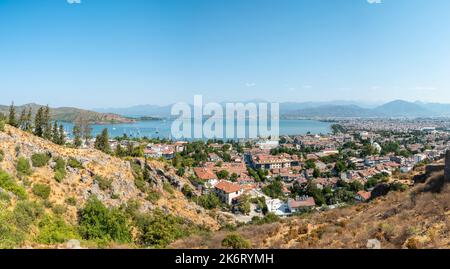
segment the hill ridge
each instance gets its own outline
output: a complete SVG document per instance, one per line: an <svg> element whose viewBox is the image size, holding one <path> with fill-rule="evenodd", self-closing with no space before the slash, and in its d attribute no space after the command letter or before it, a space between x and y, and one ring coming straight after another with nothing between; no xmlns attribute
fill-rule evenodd
<svg viewBox="0 0 450 269"><path fill-rule="evenodd" d="M65 122L74 122L81 117L86 120L93 124L99 124L122 123L132 123L136 120L129 118L117 114L111 113L103 113L87 110L71 107L58 107L56 108L50 108L50 113L53 120ZM34 103L30 103L19 106L15 106L16 110L17 116L21 113L23 109L27 109L31 108L33 116L34 116L39 108L45 106ZM0 105L0 113L7 115L9 114L9 106L4 105Z"/></svg>

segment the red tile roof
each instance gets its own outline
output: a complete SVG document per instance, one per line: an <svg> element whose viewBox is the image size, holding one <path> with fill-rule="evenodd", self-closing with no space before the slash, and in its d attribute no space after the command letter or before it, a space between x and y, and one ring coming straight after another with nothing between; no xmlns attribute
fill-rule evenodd
<svg viewBox="0 0 450 269"><path fill-rule="evenodd" d="M371 193L369 192L363 191L359 191L357 194L364 200L369 200L371 197Z"/></svg>
<svg viewBox="0 0 450 269"><path fill-rule="evenodd" d="M308 197L307 199L301 200L289 199L288 203L291 208L311 207L316 206L315 201L313 197Z"/></svg>
<svg viewBox="0 0 450 269"><path fill-rule="evenodd" d="M262 164L281 163L285 163L290 162L293 160L291 158L285 155L276 156L265 154L259 154L254 157L254 159L255 163Z"/></svg>
<svg viewBox="0 0 450 269"><path fill-rule="evenodd" d="M226 193L230 193L237 192L241 190L241 186L228 181L221 181L214 187L217 189L221 190Z"/></svg>
<svg viewBox="0 0 450 269"><path fill-rule="evenodd" d="M199 179L204 180L217 179L216 173L215 175L210 169L206 168L197 167L193 169L196 175Z"/></svg>

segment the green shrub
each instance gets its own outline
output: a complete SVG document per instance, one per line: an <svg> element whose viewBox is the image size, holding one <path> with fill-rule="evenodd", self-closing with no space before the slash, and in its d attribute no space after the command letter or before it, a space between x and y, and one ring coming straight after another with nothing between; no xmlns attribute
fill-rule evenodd
<svg viewBox="0 0 450 269"><path fill-rule="evenodd" d="M395 182L390 185L390 190L393 191L398 191L403 192L407 190L408 188L408 186L404 184L397 182Z"/></svg>
<svg viewBox="0 0 450 269"><path fill-rule="evenodd" d="M46 216L45 218L38 223L39 233L36 239L37 243L48 244L55 244L62 243L66 242L71 239L79 239L80 237L76 230L76 228L66 223L62 218Z"/></svg>
<svg viewBox="0 0 450 269"><path fill-rule="evenodd" d="M0 120L0 132L4 132L5 130L5 122L2 120Z"/></svg>
<svg viewBox="0 0 450 269"><path fill-rule="evenodd" d="M32 171L30 163L26 158L22 157L20 157L17 162L17 167L16 165L17 172L19 176L30 176L32 173Z"/></svg>
<svg viewBox="0 0 450 269"><path fill-rule="evenodd" d="M63 170L56 170L55 172L54 179L59 183L61 183L64 179L66 175L66 172Z"/></svg>
<svg viewBox="0 0 450 269"><path fill-rule="evenodd" d="M33 185L32 190L33 194L40 197L44 199L48 199L50 194L51 190L50 186L46 184L41 184L37 183Z"/></svg>
<svg viewBox="0 0 450 269"><path fill-rule="evenodd" d="M48 199L44 199L42 205L43 203L43 206L49 209L53 209L53 203Z"/></svg>
<svg viewBox="0 0 450 269"><path fill-rule="evenodd" d="M31 160L33 167L43 167L47 165L51 157L50 157L48 153L36 153L31 156Z"/></svg>
<svg viewBox="0 0 450 269"><path fill-rule="evenodd" d="M191 187L187 185L184 185L181 191L182 191L183 194L188 198L192 198L194 195L194 193Z"/></svg>
<svg viewBox="0 0 450 269"><path fill-rule="evenodd" d="M18 229L13 222L13 215L11 211L5 210L2 208L0 208L0 249L11 249L19 246L25 239L26 234L22 230Z"/></svg>
<svg viewBox="0 0 450 269"><path fill-rule="evenodd" d="M5 192L0 190L0 201L4 201L8 203L10 202L11 198L9 194Z"/></svg>
<svg viewBox="0 0 450 269"><path fill-rule="evenodd" d="M59 157L55 157L54 160L55 164L55 168L53 169L58 170L62 170L66 168L66 163L63 158Z"/></svg>
<svg viewBox="0 0 450 269"><path fill-rule="evenodd" d="M140 233L139 239L139 243L145 246L159 248L163 248L172 242L180 238L188 236L193 232L194 228L191 224L187 223L183 218L164 213L160 210L156 210L149 214L143 214L137 217L136 223Z"/></svg>
<svg viewBox="0 0 450 269"><path fill-rule="evenodd" d="M135 181L137 181L140 183L136 184L137 186L139 185L137 184L142 185L141 182L145 182L144 173L144 171L140 165L134 162L130 161L130 163L133 175L135 179Z"/></svg>
<svg viewBox="0 0 450 269"><path fill-rule="evenodd" d="M128 219L124 213L117 209L109 209L102 204L96 197L91 197L86 204L84 208L79 211L79 230L82 237L88 240L113 240L119 242L131 242L131 230Z"/></svg>
<svg viewBox="0 0 450 269"><path fill-rule="evenodd" d="M146 182L144 180L137 178L134 181L135 185L140 191L145 193L145 192L149 191L149 187L148 187Z"/></svg>
<svg viewBox="0 0 450 269"><path fill-rule="evenodd" d="M273 213L269 213L262 218L256 217L252 219L251 224L258 225L267 224L277 222L281 219L278 216Z"/></svg>
<svg viewBox="0 0 450 269"><path fill-rule="evenodd" d="M70 167L78 169L82 169L83 167L82 163L76 159L72 157L71 156L68 160L67 165Z"/></svg>
<svg viewBox="0 0 450 269"><path fill-rule="evenodd" d="M55 180L59 183L61 183L66 176L66 165L65 160L60 157L58 157L54 159L55 163L54 172L55 170L55 177L54 175Z"/></svg>
<svg viewBox="0 0 450 269"><path fill-rule="evenodd" d="M140 202L137 200L132 199L127 202L127 203L123 205L124 211L127 215L134 218L139 212L139 210L141 206Z"/></svg>
<svg viewBox="0 0 450 269"><path fill-rule="evenodd" d="M248 197L242 197L244 198L240 200L240 202L237 207L238 210L245 215L249 215L251 210L251 205L249 200Z"/></svg>
<svg viewBox="0 0 450 269"><path fill-rule="evenodd" d="M163 185L163 191L164 189L167 193L171 194L175 193L174 192L173 186L170 183L166 182L164 182Z"/></svg>
<svg viewBox="0 0 450 269"><path fill-rule="evenodd" d="M203 195L197 198L197 203L201 206L206 209L213 209L219 207L221 204L220 198L214 193L208 193L210 194Z"/></svg>
<svg viewBox="0 0 450 269"><path fill-rule="evenodd" d="M230 173L226 170L223 170L216 172L216 174L219 180L220 179L224 179L228 178L229 174Z"/></svg>
<svg viewBox="0 0 450 269"><path fill-rule="evenodd" d="M112 180L109 179L98 175L94 177L94 181L98 184L99 188L104 191L109 190L112 188Z"/></svg>
<svg viewBox="0 0 450 269"><path fill-rule="evenodd" d="M76 198L72 197L68 197L66 200L66 204L70 205L71 206L76 206L77 203Z"/></svg>
<svg viewBox="0 0 450 269"><path fill-rule="evenodd" d="M247 249L251 248L251 243L238 234L229 234L224 238L222 242L222 246L226 248L237 249Z"/></svg>
<svg viewBox="0 0 450 269"><path fill-rule="evenodd" d="M19 199L26 199L27 195L25 189L21 186L19 186L13 178L7 173L1 170L0 171L0 187L5 190L11 192L16 195Z"/></svg>
<svg viewBox="0 0 450 269"><path fill-rule="evenodd" d="M62 215L67 211L67 207L61 204L56 204L58 205L54 205L52 208L53 213L55 213L57 215Z"/></svg>
<svg viewBox="0 0 450 269"><path fill-rule="evenodd" d="M283 188L281 181L275 180L275 181L268 185L262 188L263 193L275 199L284 197Z"/></svg>
<svg viewBox="0 0 450 269"><path fill-rule="evenodd" d="M42 206L35 202L25 201L19 201L13 211L12 216L12 221L16 227L26 232L30 227L30 225L34 223L44 212Z"/></svg>
<svg viewBox="0 0 450 269"><path fill-rule="evenodd" d="M151 191L148 195L146 199L151 202L154 203L156 203L161 197L161 193L160 193L156 191Z"/></svg>
<svg viewBox="0 0 450 269"><path fill-rule="evenodd" d="M4 160L5 156L5 154L3 150L1 148L0 150L0 162L2 162Z"/></svg>

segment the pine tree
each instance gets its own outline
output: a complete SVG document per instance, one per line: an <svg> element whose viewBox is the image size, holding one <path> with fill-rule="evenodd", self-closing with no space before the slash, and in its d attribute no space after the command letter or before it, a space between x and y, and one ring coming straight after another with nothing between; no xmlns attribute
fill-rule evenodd
<svg viewBox="0 0 450 269"><path fill-rule="evenodd" d="M9 118L8 122L11 126L18 127L18 123L16 117L16 112L14 104L14 102L12 102L12 103L9 110Z"/></svg>
<svg viewBox="0 0 450 269"><path fill-rule="evenodd" d="M132 143L130 142L128 142L127 145L127 155L129 156L133 156L134 147Z"/></svg>
<svg viewBox="0 0 450 269"><path fill-rule="evenodd" d="M33 108L29 107L27 116L26 117L25 131L30 132L32 132L32 109Z"/></svg>
<svg viewBox="0 0 450 269"><path fill-rule="evenodd" d="M118 144L115 150L115 155L118 157L124 157L126 154L125 150L123 148L120 144Z"/></svg>
<svg viewBox="0 0 450 269"><path fill-rule="evenodd" d="M26 109L24 108L21 112L21 114L19 120L17 124L19 129L25 130L26 128Z"/></svg>
<svg viewBox="0 0 450 269"><path fill-rule="evenodd" d="M79 148L82 144L82 138L81 129L79 125L77 124L75 124L72 132L74 136L74 144L76 148Z"/></svg>
<svg viewBox="0 0 450 269"><path fill-rule="evenodd" d="M57 122L55 121L53 125L52 134L52 139L51 137L52 142L56 144L60 144L59 141L60 136L59 135L59 131Z"/></svg>
<svg viewBox="0 0 450 269"><path fill-rule="evenodd" d="M59 144L61 145L65 145L66 141L64 140L66 140L64 128L62 124L60 124L59 129Z"/></svg>
<svg viewBox="0 0 450 269"><path fill-rule="evenodd" d="M106 153L110 153L111 151L109 140L108 130L105 128L100 135L97 135L94 145L95 148L102 151Z"/></svg>
<svg viewBox="0 0 450 269"><path fill-rule="evenodd" d="M82 114L83 115L78 116L75 122L77 123L74 123L78 126L81 137L85 142L86 145L89 145L89 141L92 137L92 129L90 126L89 121L87 118L87 116Z"/></svg>
<svg viewBox="0 0 450 269"><path fill-rule="evenodd" d="M43 136L45 139L52 140L52 126L51 122L50 109L48 105L47 105L43 111Z"/></svg>
<svg viewBox="0 0 450 269"><path fill-rule="evenodd" d="M86 119L83 123L82 131L83 133L83 137L87 145L88 143L89 145L89 141L92 137L92 128L90 126L88 121Z"/></svg>
<svg viewBox="0 0 450 269"><path fill-rule="evenodd" d="M43 137L43 115L44 111L42 107L40 107L37 112L35 118L35 126L34 133L36 136Z"/></svg>

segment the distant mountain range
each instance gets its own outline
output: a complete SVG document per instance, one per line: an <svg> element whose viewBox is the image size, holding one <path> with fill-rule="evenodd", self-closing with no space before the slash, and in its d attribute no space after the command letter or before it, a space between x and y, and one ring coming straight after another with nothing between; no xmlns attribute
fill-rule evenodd
<svg viewBox="0 0 450 269"><path fill-rule="evenodd" d="M71 107L61 107L59 108L50 108L50 113L53 120L61 121L66 122L74 122L77 118L81 116L87 120L92 123L100 124L119 123L130 123L135 121L134 119L111 113L101 113L93 111L80 109ZM16 116L19 117L23 109L31 108L33 116L34 116L39 108L44 106L38 104L30 103L32 104L27 104L16 107ZM0 105L0 112L7 116L9 113L9 106L5 105Z"/></svg>
<svg viewBox="0 0 450 269"><path fill-rule="evenodd" d="M291 118L326 118L333 117L346 118L350 117L355 118L366 118L370 117L374 118L397 117L406 117L410 118L425 117L450 117L450 104L420 103L422 102L409 102L401 100L396 100L373 108L363 108L357 105L334 105L320 106L312 108L308 108L289 111L283 114L284 117Z"/></svg>
<svg viewBox="0 0 450 269"><path fill-rule="evenodd" d="M95 111L101 113L112 113L129 117L166 117L170 116L171 109L172 105L163 106L153 105L138 105L130 107L122 108L104 108L92 109Z"/></svg>
<svg viewBox="0 0 450 269"><path fill-rule="evenodd" d="M415 102L411 102L400 100L396 100L380 105L366 104L353 101L310 102L288 102L280 103L280 113L283 118L373 118L402 117L414 118L421 117L450 117L450 104ZM141 105L125 108L95 109L95 111L103 113L113 113L125 116L141 117L141 116L164 117L170 117L171 105L164 106L150 105Z"/></svg>

